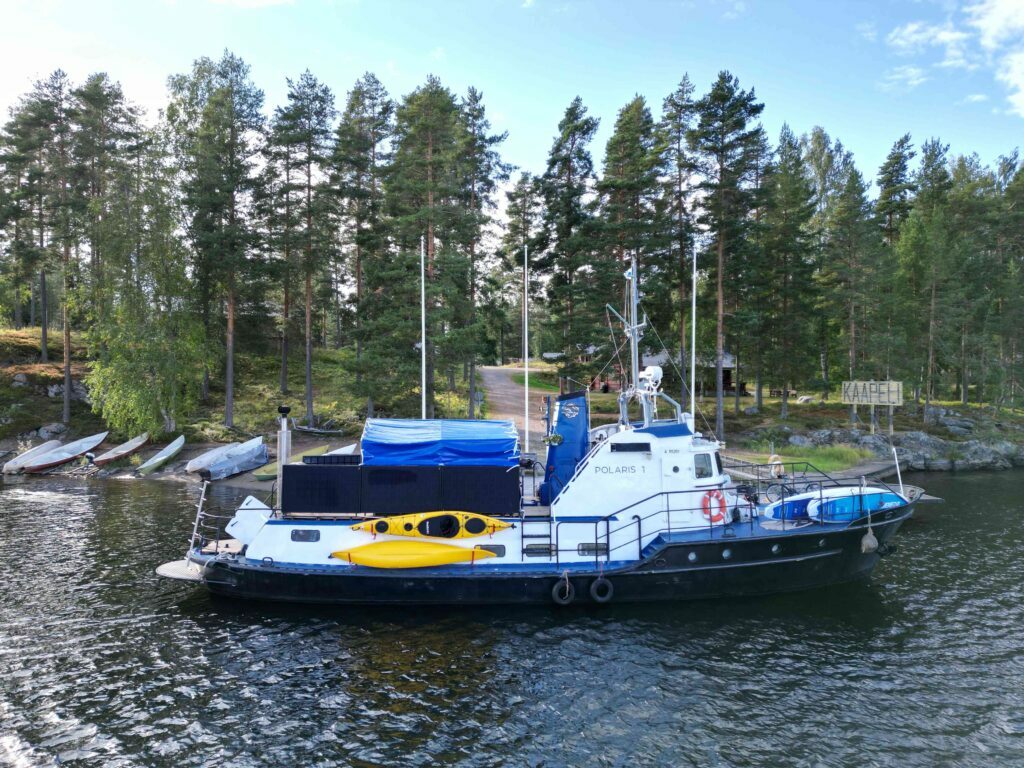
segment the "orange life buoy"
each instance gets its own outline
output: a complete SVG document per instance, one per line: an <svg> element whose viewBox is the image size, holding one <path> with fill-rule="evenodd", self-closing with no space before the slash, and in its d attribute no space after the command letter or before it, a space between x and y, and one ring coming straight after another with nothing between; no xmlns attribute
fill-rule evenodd
<svg viewBox="0 0 1024 768"><path fill-rule="evenodd" d="M721 490L716 489L706 492L702 501L702 511L705 519L712 523L722 523L726 518L726 503L724 495ZM716 502L716 506L713 506L713 502Z"/></svg>

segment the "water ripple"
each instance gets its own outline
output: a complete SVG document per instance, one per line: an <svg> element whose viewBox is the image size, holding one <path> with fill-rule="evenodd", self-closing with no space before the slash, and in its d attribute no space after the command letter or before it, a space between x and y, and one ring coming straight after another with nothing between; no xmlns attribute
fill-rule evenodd
<svg viewBox="0 0 1024 768"><path fill-rule="evenodd" d="M0 763L21 766L72 764L86 766L438 766L697 766L986 766L1024 763L1024 587L1016 570L1024 550L1024 525L1016 490L1020 476L998 475L923 480L950 503L923 509L899 536L900 552L882 564L873 582L814 593L748 600L566 611L552 609L438 610L303 609L213 600L200 590L157 580L154 565L180 555L195 500L193 489L152 483L82 483L38 479L5 486L0 555L6 567L0 614ZM222 490L217 501L227 506L238 500Z"/></svg>

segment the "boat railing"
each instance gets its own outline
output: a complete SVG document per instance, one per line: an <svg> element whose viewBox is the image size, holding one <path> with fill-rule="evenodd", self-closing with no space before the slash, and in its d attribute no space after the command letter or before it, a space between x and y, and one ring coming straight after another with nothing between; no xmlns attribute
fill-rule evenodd
<svg viewBox="0 0 1024 768"><path fill-rule="evenodd" d="M206 504L209 481L204 481L201 492L189 546L189 553L197 550L210 551L215 554L222 550L222 545L231 538L226 535L225 528L234 515L220 514L209 511Z"/></svg>
<svg viewBox="0 0 1024 768"><path fill-rule="evenodd" d="M703 488L655 493L602 517L577 520L565 518L556 522L554 536L554 552L557 564L562 552L579 552L580 542L574 539L575 548L563 550L560 545L562 525L593 525L593 551L595 566L615 560L616 556L635 547L637 559L643 559L643 550L660 535L706 531L708 540L719 538L726 540L736 537L744 525L753 534L761 517L761 496L752 486L739 486L727 490L724 521L713 521L714 514L705 514L705 496L713 491L726 492L723 488ZM777 496L769 501L779 504L780 515L769 519L773 527L780 532L833 525L838 522L856 523L878 510L865 507L865 493L854 494L856 509L849 519L837 520L825 514L826 489L840 487L864 487L863 478L856 481L830 477L821 472L827 481L815 481L815 487L802 487L782 482L778 483ZM789 516L786 502L796 494L805 497L809 493L817 493L818 515ZM895 489L883 482L872 482L873 487L897 493ZM623 537L618 534L635 528L635 535ZM709 499L708 504L717 504L717 500Z"/></svg>

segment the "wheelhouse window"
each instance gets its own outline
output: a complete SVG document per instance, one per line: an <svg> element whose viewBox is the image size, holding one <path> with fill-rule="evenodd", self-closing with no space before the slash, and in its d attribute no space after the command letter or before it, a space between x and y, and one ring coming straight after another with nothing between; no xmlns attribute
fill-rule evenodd
<svg viewBox="0 0 1024 768"><path fill-rule="evenodd" d="M724 474L724 470L722 460L720 453L716 452L714 455L717 468L718 474Z"/></svg>
<svg viewBox="0 0 1024 768"><path fill-rule="evenodd" d="M712 467L711 454L697 454L694 456L695 472L696 479L712 478L714 474Z"/></svg>

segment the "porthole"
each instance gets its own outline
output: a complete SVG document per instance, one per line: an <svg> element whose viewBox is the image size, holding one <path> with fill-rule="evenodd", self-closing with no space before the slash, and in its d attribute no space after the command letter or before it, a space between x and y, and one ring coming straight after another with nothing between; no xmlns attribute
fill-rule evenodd
<svg viewBox="0 0 1024 768"><path fill-rule="evenodd" d="M732 552L730 548L726 548L722 550L722 558L725 560L729 560L732 556Z"/></svg>
<svg viewBox="0 0 1024 768"><path fill-rule="evenodd" d="M818 541L818 547L823 549L826 545L826 539L822 538Z"/></svg>
<svg viewBox="0 0 1024 768"><path fill-rule="evenodd" d="M697 561L698 560L698 556L696 552L693 551L689 552L688 557L689 562L693 563Z"/></svg>
<svg viewBox="0 0 1024 768"><path fill-rule="evenodd" d="M773 554L779 554L781 551L781 546L778 544L773 544L771 548L772 555Z"/></svg>
<svg viewBox="0 0 1024 768"><path fill-rule="evenodd" d="M675 473L679 473L680 470L678 466L676 465L674 466L673 467L673 472Z"/></svg>
<svg viewBox="0 0 1024 768"><path fill-rule="evenodd" d="M320 531L316 529L291 529L291 540L294 542L304 542L308 543L317 542L320 540Z"/></svg>
<svg viewBox="0 0 1024 768"><path fill-rule="evenodd" d="M667 561L663 558L657 558L654 563L656 567L662 568L667 566Z"/></svg>

